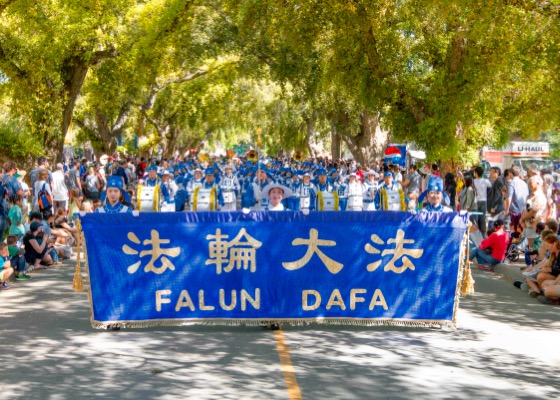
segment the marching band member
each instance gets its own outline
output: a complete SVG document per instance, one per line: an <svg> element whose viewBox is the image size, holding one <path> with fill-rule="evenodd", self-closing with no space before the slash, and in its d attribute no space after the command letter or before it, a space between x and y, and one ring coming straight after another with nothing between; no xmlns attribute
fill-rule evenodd
<svg viewBox="0 0 560 400"><path fill-rule="evenodd" d="M450 200L448 196L445 192L443 188L444 187L442 178L433 176L428 180L427 190L420 194L418 200L418 204L421 204L426 196L429 204L421 211L430 212L454 212L448 205L450 204Z"/></svg>
<svg viewBox="0 0 560 400"><path fill-rule="evenodd" d="M257 176L252 184L253 192L256 203L253 207L254 210L264 210L268 205L269 198L262 198L261 194L263 190L269 183L273 183L273 180L270 178L265 169L260 169L257 174Z"/></svg>
<svg viewBox="0 0 560 400"><path fill-rule="evenodd" d="M299 207L300 210L306 210L310 211L315 209L315 204L316 192L315 186L310 182L311 178L310 173L304 173L302 178L303 182L299 186L296 192L299 199L300 200Z"/></svg>
<svg viewBox="0 0 560 400"><path fill-rule="evenodd" d="M215 181L214 170L213 168L207 168L205 172L205 179L202 184L193 191L193 198L192 207L193 211L217 211L224 203L222 193L218 185Z"/></svg>
<svg viewBox="0 0 560 400"><path fill-rule="evenodd" d="M361 184L357 180L357 176L354 172L349 175L349 181L345 190L345 195L347 198L348 208L347 206L348 211L362 211L363 207L363 188Z"/></svg>
<svg viewBox="0 0 560 400"><path fill-rule="evenodd" d="M365 174L365 179L362 184L363 200L363 207L364 211L375 211L375 205L374 201L375 197L378 187L378 182L376 181L376 177L377 173L369 169Z"/></svg>
<svg viewBox="0 0 560 400"><path fill-rule="evenodd" d="M203 173L201 169L197 167L194 171L194 177L190 179L187 185L187 191L189 195L189 198L192 199L193 194L196 188L202 186L204 180L203 177Z"/></svg>
<svg viewBox="0 0 560 400"><path fill-rule="evenodd" d="M162 200L163 203L161 207L162 211L176 211L177 208L181 208L182 205L175 204L175 197L179 189L176 183L172 178L173 174L167 170L163 170L162 181L161 185L163 197Z"/></svg>
<svg viewBox="0 0 560 400"><path fill-rule="evenodd" d="M132 207L125 205L125 202L130 204L130 198L124 187L124 181L121 176L113 175L108 178L106 185L107 189L105 193L105 200L103 205L95 210L96 213L132 213Z"/></svg>
<svg viewBox="0 0 560 400"><path fill-rule="evenodd" d="M240 189L240 185L237 177L233 173L235 168L231 165L225 165L225 174L222 178L219 185L224 199L224 204L220 211L235 211L237 207L236 200L237 202L237 194Z"/></svg>
<svg viewBox="0 0 560 400"><path fill-rule="evenodd" d="M345 211L347 207L348 197L347 192L348 184L347 184L343 175L339 175L341 176L338 176L337 180L334 184L334 189L337 191L339 200L339 210L341 211Z"/></svg>
<svg viewBox="0 0 560 400"><path fill-rule="evenodd" d="M301 182L297 173L293 173L292 177L286 186L292 191L292 195L286 199L287 208L294 211L300 211L300 200L297 193L298 190L301 185Z"/></svg>
<svg viewBox="0 0 560 400"><path fill-rule="evenodd" d="M334 191L334 187L328 180L328 176L327 171L321 168L317 171L318 177L318 182L316 186L317 190L316 207L315 209L319 211L338 211L337 203L336 199L339 195Z"/></svg>
<svg viewBox="0 0 560 400"><path fill-rule="evenodd" d="M384 182L378 190L375 196L374 202L377 210L392 211L406 211L406 206L404 192L399 184L393 181L393 177L392 172L388 171L384 173Z"/></svg>

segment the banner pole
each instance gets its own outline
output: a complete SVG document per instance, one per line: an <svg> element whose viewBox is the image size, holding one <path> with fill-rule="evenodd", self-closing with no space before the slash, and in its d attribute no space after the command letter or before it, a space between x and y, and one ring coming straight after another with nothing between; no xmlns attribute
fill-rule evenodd
<svg viewBox="0 0 560 400"><path fill-rule="evenodd" d="M77 224L78 229L77 250L77 259L73 281L72 289L79 292L83 291L83 281L81 271L80 259L81 257L81 250L83 238L83 234L80 219L78 219Z"/></svg>

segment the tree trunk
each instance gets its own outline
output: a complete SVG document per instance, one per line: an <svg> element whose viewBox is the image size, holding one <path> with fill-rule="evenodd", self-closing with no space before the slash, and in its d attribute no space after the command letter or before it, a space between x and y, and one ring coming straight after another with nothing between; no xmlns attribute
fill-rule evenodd
<svg viewBox="0 0 560 400"><path fill-rule="evenodd" d="M341 157L341 138L339 134L338 133L336 126L332 123L331 124L331 154L333 162L338 161Z"/></svg>
<svg viewBox="0 0 560 400"><path fill-rule="evenodd" d="M361 113L360 129L357 135L344 135L343 140L347 145L355 160L363 166L371 166L373 162L382 158L384 147L386 146L388 138L388 132L382 130L379 123L379 113L365 110Z"/></svg>

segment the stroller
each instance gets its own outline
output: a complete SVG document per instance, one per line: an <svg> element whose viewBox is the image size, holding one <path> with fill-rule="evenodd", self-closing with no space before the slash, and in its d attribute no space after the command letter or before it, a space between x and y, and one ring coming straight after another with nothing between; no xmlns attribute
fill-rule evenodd
<svg viewBox="0 0 560 400"><path fill-rule="evenodd" d="M519 246L520 243L514 243L512 238L510 240L506 250L506 255L504 260L504 264L508 264L512 262L516 262L520 259L520 254L524 254L524 252Z"/></svg>

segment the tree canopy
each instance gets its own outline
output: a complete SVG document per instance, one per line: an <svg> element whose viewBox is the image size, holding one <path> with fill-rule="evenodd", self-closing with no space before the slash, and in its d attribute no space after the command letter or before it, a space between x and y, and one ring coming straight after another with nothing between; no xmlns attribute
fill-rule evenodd
<svg viewBox="0 0 560 400"><path fill-rule="evenodd" d="M559 6L556 1L439 0L375 1L211 0L53 0L42 2L26 0L0 0L0 134L11 147L29 145L16 138L23 134L33 142L32 149L60 156L67 133L74 131L78 141L90 141L97 153L114 152L120 135L150 138L149 145L161 145L167 157L180 150L218 142L227 146L255 140L255 128L263 128L265 149L270 153L306 149L313 155L317 139L331 145L334 159L340 155L340 145L344 142L357 160L366 163L376 159L387 141L412 142L427 152L429 159L467 163L476 161L481 146L505 144L512 134L535 139L543 132L557 132L560 121Z"/></svg>

